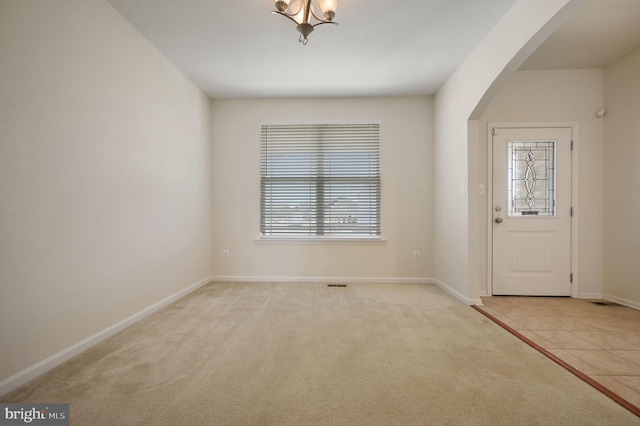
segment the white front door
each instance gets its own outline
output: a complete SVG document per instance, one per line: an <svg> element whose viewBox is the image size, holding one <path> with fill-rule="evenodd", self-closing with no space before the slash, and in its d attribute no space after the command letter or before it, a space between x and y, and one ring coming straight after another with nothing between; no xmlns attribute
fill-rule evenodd
<svg viewBox="0 0 640 426"><path fill-rule="evenodd" d="M570 296L571 290L571 128L494 128L493 133L493 201L492 205L493 247L493 295Z"/></svg>

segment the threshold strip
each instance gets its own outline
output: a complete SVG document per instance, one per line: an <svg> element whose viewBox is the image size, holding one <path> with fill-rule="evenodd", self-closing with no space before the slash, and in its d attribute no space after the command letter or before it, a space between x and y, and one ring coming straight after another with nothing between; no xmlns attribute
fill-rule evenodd
<svg viewBox="0 0 640 426"><path fill-rule="evenodd" d="M636 415L640 417L640 408L633 404L593 379L534 342L506 324L475 305L470 306L515 336L567 370L593 387Z"/></svg>

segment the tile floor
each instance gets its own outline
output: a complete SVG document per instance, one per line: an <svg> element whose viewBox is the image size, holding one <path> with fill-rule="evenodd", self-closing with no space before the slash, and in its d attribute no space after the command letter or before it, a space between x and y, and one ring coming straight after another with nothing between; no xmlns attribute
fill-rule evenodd
<svg viewBox="0 0 640 426"><path fill-rule="evenodd" d="M605 301L592 301L567 298L494 296L482 298L484 305L480 308L512 328L629 402L640 408L640 311ZM593 302L608 303L601 305Z"/></svg>

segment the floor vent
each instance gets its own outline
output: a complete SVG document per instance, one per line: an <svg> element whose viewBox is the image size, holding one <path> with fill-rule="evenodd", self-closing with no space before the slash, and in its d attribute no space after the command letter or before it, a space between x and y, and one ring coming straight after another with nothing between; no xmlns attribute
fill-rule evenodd
<svg viewBox="0 0 640 426"><path fill-rule="evenodd" d="M348 286L345 284L327 284L328 287L338 287L343 288Z"/></svg>

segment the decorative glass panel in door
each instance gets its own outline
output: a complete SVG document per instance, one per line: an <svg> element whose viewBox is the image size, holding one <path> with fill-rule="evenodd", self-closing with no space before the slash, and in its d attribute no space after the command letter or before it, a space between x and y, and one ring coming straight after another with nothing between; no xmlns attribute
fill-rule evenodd
<svg viewBox="0 0 640 426"><path fill-rule="evenodd" d="M551 141L547 142L522 142L508 142L508 183L507 188L508 216L512 217L525 216L555 216L555 142Z"/></svg>

